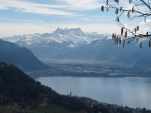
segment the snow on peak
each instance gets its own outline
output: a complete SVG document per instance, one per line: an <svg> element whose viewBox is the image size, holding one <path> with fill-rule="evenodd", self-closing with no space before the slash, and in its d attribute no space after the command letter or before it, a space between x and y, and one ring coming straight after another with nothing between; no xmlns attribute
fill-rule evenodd
<svg viewBox="0 0 151 113"><path fill-rule="evenodd" d="M54 33L67 34L73 34L80 35L84 35L84 32L79 28L75 28L67 29L69 28L60 29L62 28L57 28L54 32Z"/></svg>
<svg viewBox="0 0 151 113"><path fill-rule="evenodd" d="M87 33L83 32L80 28L73 28L69 29L67 28L61 29L63 28L57 28L54 32L50 33L37 34L39 33L28 35L16 36L4 38L8 41L10 41L18 43L24 45L28 45L41 44L45 45L50 44L55 42L56 43L63 44L61 43L67 44L68 47L73 47L83 44L89 44L94 41L100 40L105 38L105 35L103 35L95 33Z"/></svg>

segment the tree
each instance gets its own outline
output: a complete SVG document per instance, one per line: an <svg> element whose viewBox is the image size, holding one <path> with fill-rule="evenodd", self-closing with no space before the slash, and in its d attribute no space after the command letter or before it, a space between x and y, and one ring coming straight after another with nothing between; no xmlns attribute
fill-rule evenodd
<svg viewBox="0 0 151 113"><path fill-rule="evenodd" d="M145 26L151 24L151 20L149 23L148 19L149 20L151 16L151 0L104 0L105 4L101 5L101 10L102 12L106 12L111 11L115 13L116 17L116 22L120 25L121 29L121 32L117 34L118 33L113 33L112 36L112 38L116 44L126 46L124 45L133 41L139 42L139 45L141 49L143 45L143 41L141 40L147 40L148 42L148 47L151 48L151 29L148 29L150 28L143 26L143 27L138 23L143 22ZM128 23L129 23L131 27L125 25L125 23L121 20L125 20L127 24Z"/></svg>

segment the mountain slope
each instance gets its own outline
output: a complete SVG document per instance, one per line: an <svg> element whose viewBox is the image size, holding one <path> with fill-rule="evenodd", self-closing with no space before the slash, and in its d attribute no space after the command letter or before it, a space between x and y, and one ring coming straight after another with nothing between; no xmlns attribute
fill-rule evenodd
<svg viewBox="0 0 151 113"><path fill-rule="evenodd" d="M55 103L61 96L54 91L50 88L44 86L34 80L28 76L23 72L13 65L8 65L4 63L0 63L0 113L61 113L59 112L66 113L80 113L78 112L74 112L74 111L64 107L62 105L56 104Z"/></svg>
<svg viewBox="0 0 151 113"><path fill-rule="evenodd" d="M41 86L39 82L35 82L32 78L29 77L23 72L13 65L8 65L4 63L0 63L0 92L0 102L4 103L8 101L9 101L10 104L16 102L22 104L26 104L24 103L30 104L33 102L31 101L36 101L37 103L42 101L41 98L42 98L46 95L49 95L54 97L57 96L57 93L53 91L49 88L42 86ZM7 100L7 101L5 100L6 98Z"/></svg>
<svg viewBox="0 0 151 113"><path fill-rule="evenodd" d="M26 71L37 70L43 69L47 67L46 65L41 62L34 56L32 52L27 49L23 47L20 47L15 44L1 40L0 41L0 60L1 62L5 62L10 64L14 64L18 66L20 68Z"/></svg>

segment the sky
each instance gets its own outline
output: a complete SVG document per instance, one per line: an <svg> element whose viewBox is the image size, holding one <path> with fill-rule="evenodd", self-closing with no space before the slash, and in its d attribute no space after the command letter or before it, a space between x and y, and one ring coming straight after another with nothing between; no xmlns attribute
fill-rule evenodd
<svg viewBox="0 0 151 113"><path fill-rule="evenodd" d="M114 19L115 19L113 15L109 13L102 13L100 10L100 5L102 1L103 0L0 0L0 36L8 36L21 34L42 33L47 32L51 32L57 28L81 28L83 31L90 32L106 33L110 33L115 32L119 30L119 28L115 22Z"/></svg>

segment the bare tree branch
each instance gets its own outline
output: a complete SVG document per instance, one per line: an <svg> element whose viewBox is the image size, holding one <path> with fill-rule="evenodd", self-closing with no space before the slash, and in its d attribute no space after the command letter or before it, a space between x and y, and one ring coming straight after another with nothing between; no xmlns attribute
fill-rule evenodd
<svg viewBox="0 0 151 113"><path fill-rule="evenodd" d="M151 6L146 2L143 0L139 0L150 10L151 10Z"/></svg>
<svg viewBox="0 0 151 113"><path fill-rule="evenodd" d="M147 17L148 18L151 17L151 7L150 3L151 4L149 0L148 1L148 2L144 0L128 0L126 1L130 3L129 4L133 3L134 7L133 5L132 8L129 9L119 5L119 0L113 0L113 1L118 4L116 5L111 3L114 3L108 0L106 0L106 5L101 7L101 10L104 12L106 8L108 12L110 8L111 9L112 9L111 11L115 10L116 20L121 26L121 32L122 33L118 34L113 33L112 38L114 39L115 43L119 45L120 44L125 45L125 40L128 40L128 42L136 40L145 39L149 40L149 47L151 47L151 32L147 32L147 31L143 33L141 33L139 32L140 28L140 26L138 25L132 29L131 29L127 27L123 24L122 23L120 19L122 16L126 16L126 14L128 18L131 22L132 18L134 19L137 18L141 18L143 17L145 21ZM145 11L144 10L145 8L149 9ZM142 43L141 42L140 47L142 47Z"/></svg>

